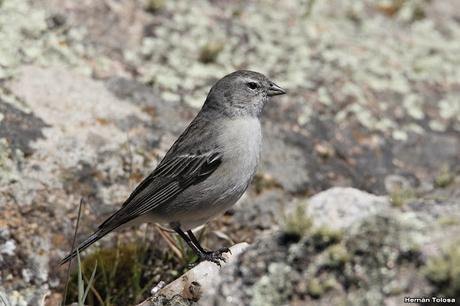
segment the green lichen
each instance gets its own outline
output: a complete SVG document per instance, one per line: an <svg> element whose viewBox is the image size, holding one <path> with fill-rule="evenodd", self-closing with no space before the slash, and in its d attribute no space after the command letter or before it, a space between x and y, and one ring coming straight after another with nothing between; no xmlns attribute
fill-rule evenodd
<svg viewBox="0 0 460 306"><path fill-rule="evenodd" d="M306 293L314 299L334 297L338 294L343 298L342 292L346 292L345 304L356 305L382 304L387 296L395 295L405 291L409 282L404 279L404 273L409 269L416 269L421 263L420 251L419 247L423 242L422 224L410 214L401 216L387 215L378 215L367 219L357 224L345 234L331 234L331 230L322 229L316 236L333 238L320 239L329 243L320 243L321 248L314 248L310 242L315 239L311 236L305 238L307 249L304 255L308 260L308 265L305 269L306 273L302 276L308 280L307 284Z"/></svg>
<svg viewBox="0 0 460 306"><path fill-rule="evenodd" d="M430 258L423 270L423 272L428 281L432 284L434 288L432 292L434 296L453 297L460 297L460 247L458 243L445 250L440 256Z"/></svg>
<svg viewBox="0 0 460 306"><path fill-rule="evenodd" d="M263 191L275 188L281 188L281 186L279 182L269 175L262 173L257 173L254 178L253 183L252 183L257 193L262 193Z"/></svg>
<svg viewBox="0 0 460 306"><path fill-rule="evenodd" d="M314 229L311 235L311 242L314 247L318 250L322 250L329 246L340 242L343 237L343 231L333 228L325 226L321 226Z"/></svg>
<svg viewBox="0 0 460 306"><path fill-rule="evenodd" d="M434 183L435 187L442 188L444 188L448 186L454 181L455 177L455 176L451 171L447 165L444 165L436 177L435 176Z"/></svg>
<svg viewBox="0 0 460 306"><path fill-rule="evenodd" d="M285 218L284 232L297 235L301 237L305 235L309 231L313 224L312 220L308 215L306 211L306 207L307 203L306 202L298 203L294 210L286 215Z"/></svg>
<svg viewBox="0 0 460 306"><path fill-rule="evenodd" d="M309 279L307 286L307 291L310 296L314 298L319 298L323 295L324 291L324 288L318 279L314 278L310 280Z"/></svg>
<svg viewBox="0 0 460 306"><path fill-rule="evenodd" d="M289 280L289 277L292 272L291 266L281 263L271 263L268 268L268 273L260 278L260 279L252 288L252 296L251 305L256 306L275 306L284 305L287 303L292 292L292 284Z"/></svg>
<svg viewBox="0 0 460 306"><path fill-rule="evenodd" d="M389 196L391 203L394 207L401 208L407 203L411 200L415 198L415 192L412 188L408 187L400 186L402 187L394 188L389 194Z"/></svg>
<svg viewBox="0 0 460 306"><path fill-rule="evenodd" d="M151 13L156 13L161 10L164 9L166 1L167 0L146 0L145 5L145 10Z"/></svg>
<svg viewBox="0 0 460 306"><path fill-rule="evenodd" d="M48 66L54 64L64 64L84 74L90 74L92 70L90 66L85 62L84 58L90 55L91 51L83 46L83 42L84 31L80 28L75 27L64 30L60 29L49 29L47 24L48 12L40 8L33 7L30 1L24 0L3 0L2 7L0 11L0 79L8 78L14 76L19 66L25 64L38 64Z"/></svg>
<svg viewBox="0 0 460 306"><path fill-rule="evenodd" d="M200 52L199 59L202 63L210 63L215 62L219 54L224 48L224 43L223 43L219 41L212 41L207 43L202 47L202 48Z"/></svg>
<svg viewBox="0 0 460 306"><path fill-rule="evenodd" d="M326 250L327 258L325 265L326 265L332 268L337 268L341 267L347 262L350 260L350 255L347 249L342 245L338 244L330 247Z"/></svg>
<svg viewBox="0 0 460 306"><path fill-rule="evenodd" d="M458 93L450 90L437 91L435 98L440 103L433 103L433 99L419 89L434 86L442 88L455 87L460 77L460 72L452 67L460 66L459 51L460 27L454 20L445 18L441 28L428 17L424 17L430 4L423 0L393 1L397 4L354 1L304 1L294 3L274 1L263 2L255 1L243 5L236 3L226 6L212 5L206 0L191 6L185 0L165 2L164 11L172 16L154 29L155 35L145 38L139 51L126 53L127 60L139 67L140 79L161 89L165 98L172 100L182 100L198 108L202 103L209 85L224 74L236 69L247 68L261 71L280 81L282 86L287 88L291 101L299 101L298 124L308 124L318 106L325 110L319 116L332 116L340 125L355 121L372 131L381 132L399 141L408 141L416 126L417 133L424 133L426 127L419 122L427 119L431 126L445 130L450 126L460 129L460 110L458 106ZM376 18L369 13L388 12ZM393 35L396 30L401 35ZM360 52L350 52L351 48ZM335 9L338 4L341 9Z"/></svg>
<svg viewBox="0 0 460 306"><path fill-rule="evenodd" d="M440 217L437 222L441 225L444 226L452 226L459 225L460 223L460 217L448 216L443 216L445 217Z"/></svg>

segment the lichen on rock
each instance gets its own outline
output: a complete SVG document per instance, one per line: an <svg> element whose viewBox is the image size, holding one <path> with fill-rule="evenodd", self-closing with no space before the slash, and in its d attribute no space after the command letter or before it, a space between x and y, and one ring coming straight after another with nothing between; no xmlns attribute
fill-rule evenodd
<svg viewBox="0 0 460 306"><path fill-rule="evenodd" d="M458 256L455 246L439 257L432 257L430 245L440 245L447 244L458 229L458 225L451 225L447 236L438 236L446 230L436 222L434 206L430 212L419 213L416 206L407 208L404 213L388 204L373 212L368 210L366 218L358 215L356 221L343 226L340 230L323 225L311 228L301 238L293 239L289 231L274 237L262 239L240 256L238 264L231 269L223 271L222 281L218 285L218 292L225 292L227 296L232 296L231 303L220 296L205 296L205 302L227 305L251 304L255 301L262 301L268 305L272 303L280 305L299 305L313 303L317 305L368 305L394 303L399 304L405 296L423 296L430 293L453 297L458 297L457 274L455 264ZM340 204L340 197L335 197L336 201ZM337 194L337 191L331 190L331 194ZM315 215L309 217L315 222Z"/></svg>

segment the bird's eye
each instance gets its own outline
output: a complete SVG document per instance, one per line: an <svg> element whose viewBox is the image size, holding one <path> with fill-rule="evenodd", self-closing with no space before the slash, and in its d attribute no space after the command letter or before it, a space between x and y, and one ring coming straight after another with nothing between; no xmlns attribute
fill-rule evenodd
<svg viewBox="0 0 460 306"><path fill-rule="evenodd" d="M250 89L256 89L258 87L257 83L253 82L248 82L247 85Z"/></svg>

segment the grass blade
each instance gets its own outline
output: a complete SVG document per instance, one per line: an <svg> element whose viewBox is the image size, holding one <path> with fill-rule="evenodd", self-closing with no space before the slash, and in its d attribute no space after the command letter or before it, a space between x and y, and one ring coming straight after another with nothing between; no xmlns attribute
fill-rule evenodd
<svg viewBox="0 0 460 306"><path fill-rule="evenodd" d="M90 278L88 282L87 287L85 291L83 296L83 300L82 302L84 303L91 287L92 287L94 280L96 272L97 266L97 260L96 262Z"/></svg>
<svg viewBox="0 0 460 306"><path fill-rule="evenodd" d="M81 217L82 207L84 204L84 199L80 197L80 200L77 218L76 225L73 238L71 252L75 249L76 238L79 226L80 219ZM70 270L72 259L69 261L67 269L66 282L64 290L64 296L61 305L65 304L66 303L68 287L70 279Z"/></svg>
<svg viewBox="0 0 460 306"><path fill-rule="evenodd" d="M78 305L80 306L84 306L84 301L82 300L84 293L84 286L82 274L81 260L80 259L78 248L77 249L77 257L78 275Z"/></svg>

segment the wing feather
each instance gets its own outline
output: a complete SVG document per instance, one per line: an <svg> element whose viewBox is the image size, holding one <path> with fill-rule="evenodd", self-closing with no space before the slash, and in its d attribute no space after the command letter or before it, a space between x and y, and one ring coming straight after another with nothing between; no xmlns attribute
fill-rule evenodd
<svg viewBox="0 0 460 306"><path fill-rule="evenodd" d="M221 162L222 154L216 151L212 151L204 153L196 154L178 155L174 157L165 158L155 170L155 171L142 181L125 202L120 210L107 219L99 228L115 228L163 204L167 203L173 199L187 188L204 180L217 169Z"/></svg>

